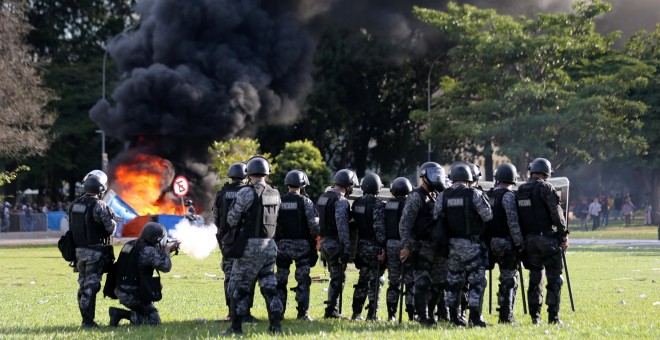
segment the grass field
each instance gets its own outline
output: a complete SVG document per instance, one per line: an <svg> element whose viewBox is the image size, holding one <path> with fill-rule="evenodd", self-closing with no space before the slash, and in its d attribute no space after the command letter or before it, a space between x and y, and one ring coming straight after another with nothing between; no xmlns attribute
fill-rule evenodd
<svg viewBox="0 0 660 340"><path fill-rule="evenodd" d="M356 322L321 319L328 282L312 283L311 316L317 320L311 323L292 320L295 316L295 301L290 294L283 327L286 336L295 339L322 338L387 339L452 338L540 338L561 339L590 337L618 339L629 338L660 339L660 247L617 247L577 246L569 249L567 256L577 312L571 312L566 284L564 288L561 315L564 325L532 325L528 316L522 314L520 292L516 304L517 326L496 325L496 314L488 315L488 293L486 292L484 307L485 318L492 326L485 329L457 329L443 322L429 329L407 320L401 325L384 321L376 322ZM223 276L219 268L220 259L217 250L206 259L196 260L182 254L173 258L173 271L163 275L164 299L157 304L164 324L154 327L137 327L124 324L117 328L105 327L91 331L81 330L76 298L77 277L61 258L55 246L34 247L1 247L0 253L0 338L208 338L219 338L228 325L214 320L224 317L227 313L222 290ZM108 307L120 305L115 300L103 299L101 294L97 300L97 322L108 325ZM344 313L349 314L353 285L357 278L357 271L349 265L344 301ZM267 321L244 326L245 337L270 338L266 333ZM266 311L262 296L257 292L252 313L259 318L266 320ZM312 275L327 279L328 274L319 263L313 270ZM384 303L385 292L383 288L379 316L386 318ZM496 306L496 297L493 298L493 312ZM529 282L525 270L525 283ZM547 320L545 310L541 316Z"/></svg>
<svg viewBox="0 0 660 340"><path fill-rule="evenodd" d="M569 229L571 233L570 238L584 238L607 239L633 239L654 240L658 240L658 226L649 226L643 225L643 220L634 220L631 226L626 227L622 221L613 221L611 220L608 226L602 226L595 231L591 231L591 221L588 221L587 226L587 231L583 231L578 220L571 220L569 223Z"/></svg>

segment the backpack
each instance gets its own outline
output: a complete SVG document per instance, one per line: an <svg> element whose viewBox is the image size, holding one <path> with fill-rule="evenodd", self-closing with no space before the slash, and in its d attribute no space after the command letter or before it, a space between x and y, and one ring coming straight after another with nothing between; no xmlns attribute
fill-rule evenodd
<svg viewBox="0 0 660 340"><path fill-rule="evenodd" d="M75 262L76 258L75 246L74 241L72 230L68 230L60 239L58 242L58 249L60 250L61 254L65 261L71 262Z"/></svg>

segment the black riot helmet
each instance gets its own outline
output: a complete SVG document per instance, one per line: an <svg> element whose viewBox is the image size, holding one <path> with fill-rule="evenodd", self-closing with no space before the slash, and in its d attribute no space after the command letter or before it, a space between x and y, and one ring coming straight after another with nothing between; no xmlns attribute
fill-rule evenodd
<svg viewBox="0 0 660 340"><path fill-rule="evenodd" d="M105 186L101 183L101 179L94 175L90 175L92 176L87 176L83 184L83 188L85 192L85 193L102 194L105 190Z"/></svg>
<svg viewBox="0 0 660 340"><path fill-rule="evenodd" d="M354 171L349 169L344 169L337 171L333 179L335 184L346 188L346 196L351 195L354 186L359 186L358 182L357 177Z"/></svg>
<svg viewBox="0 0 660 340"><path fill-rule="evenodd" d="M544 174L548 177L552 175L553 171L552 170L550 161L544 158L537 158L531 163L530 164L528 169L530 173L540 173Z"/></svg>
<svg viewBox="0 0 660 340"><path fill-rule="evenodd" d="M382 182L379 176L375 173L367 173L360 183L360 187L364 193L375 195L379 193L380 190L383 186Z"/></svg>
<svg viewBox="0 0 660 340"><path fill-rule="evenodd" d="M462 162L458 162L454 164L453 163L450 174L450 179L454 182L459 181L472 182L474 181L471 167L466 163Z"/></svg>
<svg viewBox="0 0 660 340"><path fill-rule="evenodd" d="M166 241L166 228L162 224L154 222L147 222L144 226L140 234L140 238L141 238L148 243L152 245L156 245L158 244L163 245Z"/></svg>
<svg viewBox="0 0 660 340"><path fill-rule="evenodd" d="M391 183L390 190L391 194L395 197L400 197L408 195L412 190L412 185L410 181L406 178L404 177L398 177Z"/></svg>
<svg viewBox="0 0 660 340"><path fill-rule="evenodd" d="M444 168L437 163L433 162L426 162L421 165L419 169L418 174L422 179L430 185L431 189L434 190L441 191L445 189L446 177Z"/></svg>
<svg viewBox="0 0 660 340"><path fill-rule="evenodd" d="M468 163L469 166L471 170L473 179L473 182L478 182L480 179L482 175L481 171L479 166L473 163Z"/></svg>
<svg viewBox="0 0 660 340"><path fill-rule="evenodd" d="M265 176L270 174L270 165L267 159L263 157L259 156L255 156L248 160L246 170L248 176L253 175L261 175Z"/></svg>
<svg viewBox="0 0 660 340"><path fill-rule="evenodd" d="M227 175L228 178L232 178L243 179L247 178L247 164L243 162L238 162L230 165Z"/></svg>
<svg viewBox="0 0 660 340"><path fill-rule="evenodd" d="M517 171L515 166L509 163L501 163L497 168L494 175L495 180L499 182L505 183L509 183L514 184L518 177Z"/></svg>
<svg viewBox="0 0 660 340"><path fill-rule="evenodd" d="M287 173L284 180L284 184L291 187L304 187L310 184L307 174L304 171L296 169L297 170L292 170Z"/></svg>

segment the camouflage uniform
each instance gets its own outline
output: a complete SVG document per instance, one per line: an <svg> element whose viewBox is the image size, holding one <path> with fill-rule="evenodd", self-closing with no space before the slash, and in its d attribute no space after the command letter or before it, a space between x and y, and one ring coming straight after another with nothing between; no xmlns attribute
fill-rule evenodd
<svg viewBox="0 0 660 340"><path fill-rule="evenodd" d="M326 302L325 317L332 317L338 315L338 305L340 292L342 291L345 279L346 262L340 263L341 256L347 261L350 250L349 220L350 216L350 206L348 201L339 190L333 188L322 195L317 203L317 209L320 215L320 223L321 227L320 236L320 250L323 258L327 263L328 270L330 274L330 280L328 290L328 299ZM323 201L329 202L328 195L334 195L336 200L333 207L321 207ZM326 233L326 229L332 224L336 225L336 233L332 232ZM328 216L323 215L324 210L328 208ZM334 209L334 214L329 213Z"/></svg>
<svg viewBox="0 0 660 340"><path fill-rule="evenodd" d="M487 281L485 275L485 267L487 263L487 255L486 246L481 239L483 232L477 225L483 226L483 222L491 220L493 215L489 204L480 191L461 183L454 183L451 188L440 193L434 209L434 216L442 222L449 239L449 248L447 286L445 294L445 304L450 310L454 322L458 315L458 305L466 279L469 285L468 292L468 306L470 310L470 321L481 320L481 311L483 299L483 295ZM452 206L452 199L461 199L459 209L451 208L455 210L460 210L460 219L453 219L443 212L446 206ZM454 198L454 193L466 195L467 201L462 198ZM472 204L471 209L463 204L470 201ZM466 221L465 212L466 207L470 213Z"/></svg>
<svg viewBox="0 0 660 340"><path fill-rule="evenodd" d="M358 230L358 235L357 254L354 261L356 266L359 270L359 276L358 281L354 288L353 302L352 306L353 312L353 319L361 319L361 311L368 296L369 304L367 307L368 313L367 320L377 320L378 301L376 301L376 290L380 290L380 277L384 274L385 264L378 261L377 256L385 247L384 206L384 202L374 194L365 194L353 202L353 214ZM371 209L371 216L363 216L369 213ZM361 205L367 202L369 202L365 205Z"/></svg>
<svg viewBox="0 0 660 340"><path fill-rule="evenodd" d="M83 321L83 326L94 326L96 295L101 290L101 279L104 267L114 261L114 256L103 251L104 245L109 245L109 237L114 234L116 227L113 210L103 201L98 199L97 195L85 194L74 201L69 210L69 218L76 245L76 269L79 274L78 282L79 288L77 295L79 307ZM88 226L85 222L81 222L88 234L93 232L104 239L97 238L93 241L88 238L84 242L76 234L75 224L78 219L73 216L76 212L76 207L87 204L95 204L91 212L94 226ZM82 216L82 211L78 211Z"/></svg>
<svg viewBox="0 0 660 340"><path fill-rule="evenodd" d="M442 268L446 263L446 259L442 258L438 252L436 242L432 241L430 231L424 229L432 219L433 207L438 192L433 191L429 193L422 186L411 192L406 199L399 226L399 231L404 247L410 250L413 255L407 260L412 262L414 282L414 299L415 311L421 323L431 323L435 322L433 314L437 303L438 295L441 289L435 287L444 287L446 280Z"/></svg>
<svg viewBox="0 0 660 340"><path fill-rule="evenodd" d="M498 300L499 322L513 322L513 309L518 283L518 275L517 270L520 260L518 255L523 245L523 238L518 221L517 205L515 195L510 189L503 187L498 187L489 192L490 201L493 212L493 219L488 222L489 233L493 236L490 242L490 260L491 264L497 263L499 268L500 275L499 280Z"/></svg>
<svg viewBox="0 0 660 340"><path fill-rule="evenodd" d="M129 318L132 325L156 325L161 323L158 311L153 303L142 300L140 296L139 286L135 285L121 284L115 289L115 293L121 304L125 306L131 310ZM137 258L139 271L143 271L150 268L164 272L170 272L172 264L168 253L151 245L146 245L140 252Z"/></svg>
<svg viewBox="0 0 660 340"><path fill-rule="evenodd" d="M295 278L298 285L292 289L296 294L298 318L308 318L311 280L310 273L311 257L316 254L315 240L319 233L319 218L314 204L310 199L295 192L289 192L283 199L283 204L280 209L280 213L278 217L278 230L276 235L278 250L276 263L277 267L277 292L285 311L287 298L287 283L291 264L295 261L296 268ZM293 211L293 215L299 215L305 221L298 221L292 225L282 225L283 219L288 211ZM284 202L288 196L296 200L300 199L304 207L300 207L294 202ZM300 213L299 209L304 210L304 217Z"/></svg>
<svg viewBox="0 0 660 340"><path fill-rule="evenodd" d="M394 319L398 306L398 301L401 293L401 281L404 280L405 290L406 309L410 320L414 320L413 290L414 284L414 279L411 261L403 262L400 259L400 253L403 248L403 244L399 232L399 223L405 203L405 196L392 198L386 203L385 212L386 247L388 276L389 283L386 297L388 312L388 319ZM402 268L405 273L402 273Z"/></svg>
<svg viewBox="0 0 660 340"><path fill-rule="evenodd" d="M246 185L239 180L234 180L234 182L225 184L221 190L217 192L213 208L213 219L217 229L217 233L216 237L218 241L219 246L222 247L222 238L227 231L228 228L226 219L229 208L234 201L238 191ZM229 307L230 303L230 280L232 268L234 261L232 258L222 257L221 262L221 269L224 274L224 288L226 305ZM250 299L249 308L252 308L254 297L254 287L257 285L255 280L249 299Z"/></svg>
<svg viewBox="0 0 660 340"><path fill-rule="evenodd" d="M564 213L559 203L559 196L553 186L545 180L537 177L531 177L528 182L518 187L518 207L520 224L525 236L525 245L524 250L526 254L525 267L530 271L528 296L530 315L534 323L538 323L543 299L543 271L545 267L547 282L547 295L546 302L550 322L559 322L559 315L561 288L563 284L562 269L562 258L561 239L568 234Z"/></svg>
<svg viewBox="0 0 660 340"><path fill-rule="evenodd" d="M276 288L277 282L274 272L274 266L277 255L277 246L274 240L277 212L279 208L279 194L273 195L274 190L262 180L240 190L228 213L227 222L230 228L237 228L243 217L247 217L253 209L262 211L262 219L256 219L259 213L254 212L254 222L262 226L251 225L247 221L243 226L248 236L247 243L242 257L235 259L232 269L230 283L232 318L232 329L236 332L242 332L242 320L249 314L250 301L249 297L254 283L258 278L262 295L265 297L271 329L281 328L283 305L278 297ZM259 196L258 200L261 206L252 207L256 200L255 193Z"/></svg>

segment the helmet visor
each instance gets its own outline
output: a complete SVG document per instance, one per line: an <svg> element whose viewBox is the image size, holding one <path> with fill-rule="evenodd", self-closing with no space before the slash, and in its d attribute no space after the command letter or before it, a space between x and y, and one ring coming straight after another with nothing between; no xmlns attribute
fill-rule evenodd
<svg viewBox="0 0 660 340"><path fill-rule="evenodd" d="M426 175L428 180L433 184L440 184L440 183L444 184L445 182L444 170L441 168L432 167L434 168L431 168L427 169Z"/></svg>

